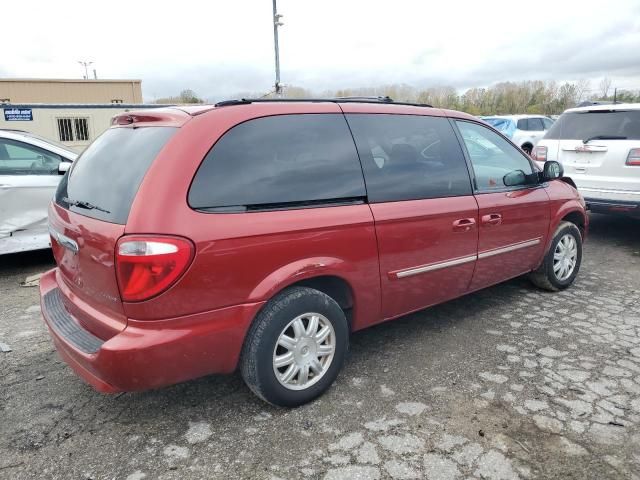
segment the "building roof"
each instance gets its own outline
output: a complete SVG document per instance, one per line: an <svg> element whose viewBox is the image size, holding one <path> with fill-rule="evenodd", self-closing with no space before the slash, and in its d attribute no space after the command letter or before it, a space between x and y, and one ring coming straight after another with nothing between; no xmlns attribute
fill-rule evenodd
<svg viewBox="0 0 640 480"><path fill-rule="evenodd" d="M0 103L0 108L6 109L10 109L14 108L18 109L22 108L27 109L102 109L135 109L158 108L175 106L172 104L144 104L122 103Z"/></svg>
<svg viewBox="0 0 640 480"><path fill-rule="evenodd" d="M23 82L53 83L141 83L141 79L76 79L78 78L70 79L59 79L55 78L51 79L47 78L0 78L0 82L25 83Z"/></svg>

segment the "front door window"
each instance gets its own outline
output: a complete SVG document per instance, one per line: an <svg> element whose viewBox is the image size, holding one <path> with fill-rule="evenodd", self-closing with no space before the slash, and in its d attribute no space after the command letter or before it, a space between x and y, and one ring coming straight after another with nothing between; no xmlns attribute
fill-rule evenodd
<svg viewBox="0 0 640 480"><path fill-rule="evenodd" d="M502 137L486 127L474 123L463 121L456 121L462 136L474 170L477 191L482 192L496 191L507 187L504 177L517 171L522 171L525 176L533 174L533 167L530 161L510 143Z"/></svg>

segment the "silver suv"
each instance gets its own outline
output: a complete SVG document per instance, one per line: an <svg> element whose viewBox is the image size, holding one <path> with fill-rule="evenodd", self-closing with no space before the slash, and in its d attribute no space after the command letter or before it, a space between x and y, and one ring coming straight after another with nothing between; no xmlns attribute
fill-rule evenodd
<svg viewBox="0 0 640 480"><path fill-rule="evenodd" d="M586 106L565 111L534 149L534 159L541 164L548 160L553 160L562 163L566 174L574 180L592 211L605 213L614 212L625 212L640 217L640 104L616 104L610 105Z"/></svg>

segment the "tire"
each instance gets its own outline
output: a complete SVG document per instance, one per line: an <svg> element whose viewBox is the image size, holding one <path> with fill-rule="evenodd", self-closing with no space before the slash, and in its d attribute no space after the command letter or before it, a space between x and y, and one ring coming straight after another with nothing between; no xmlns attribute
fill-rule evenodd
<svg viewBox="0 0 640 480"><path fill-rule="evenodd" d="M305 287L293 287L283 291L268 302L256 317L247 335L240 360L241 375L249 388L261 399L276 406L295 407L309 402L321 395L332 385L342 367L348 350L349 336L348 322L342 309L331 297L317 290ZM282 361L282 367L275 367L276 355ZM303 380L305 370L308 374L307 382ZM317 342L324 333L325 339ZM317 323L315 334L311 331ZM288 380L287 375L293 376Z"/></svg>
<svg viewBox="0 0 640 480"><path fill-rule="evenodd" d="M542 289L550 291L558 291L566 289L573 284L581 266L582 254L582 236L577 226L571 222L563 221L559 225L555 233L549 249L542 263L539 268L530 274L530 279L534 285ZM571 238L575 244L575 256L573 266L570 272L562 270L562 265L559 266L561 270L557 271L558 263L554 263L554 257L556 254L561 255L562 250L568 240L570 246ZM563 246L558 246L562 240ZM566 256L571 259L571 254ZM557 261L562 264L562 259Z"/></svg>
<svg viewBox="0 0 640 480"><path fill-rule="evenodd" d="M524 152L528 155L531 156L533 149L532 145L526 144L521 147Z"/></svg>

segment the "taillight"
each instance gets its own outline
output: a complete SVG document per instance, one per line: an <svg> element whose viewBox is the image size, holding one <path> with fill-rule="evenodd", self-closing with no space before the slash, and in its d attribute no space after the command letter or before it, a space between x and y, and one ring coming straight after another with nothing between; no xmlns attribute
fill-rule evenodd
<svg viewBox="0 0 640 480"><path fill-rule="evenodd" d="M177 237L149 236L125 236L119 240L116 249L116 268L118 283L121 295L123 301L140 301L148 299L166 290L185 272L193 257L194 251L193 245L189 240Z"/></svg>
<svg viewBox="0 0 640 480"><path fill-rule="evenodd" d="M640 166L640 148L635 148L630 150L626 161L626 165L633 166Z"/></svg>
<svg viewBox="0 0 640 480"><path fill-rule="evenodd" d="M548 150L546 146L536 146L534 150L534 152L533 156L534 160L541 162L546 162L547 158L547 152Z"/></svg>

